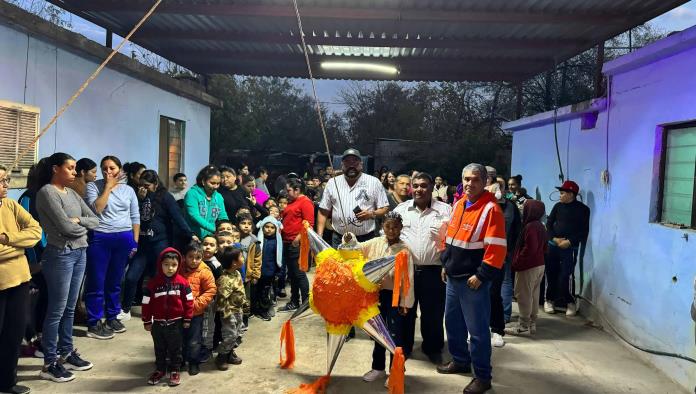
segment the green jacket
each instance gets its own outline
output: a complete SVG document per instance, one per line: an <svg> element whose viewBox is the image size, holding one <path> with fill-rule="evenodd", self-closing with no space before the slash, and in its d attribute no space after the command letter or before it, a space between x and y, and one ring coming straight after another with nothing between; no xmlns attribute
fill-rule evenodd
<svg viewBox="0 0 696 394"><path fill-rule="evenodd" d="M215 190L209 200L203 187L195 184L186 194L184 200L186 216L193 232L201 239L206 236L215 233L215 224L217 220L228 219L222 196Z"/></svg>

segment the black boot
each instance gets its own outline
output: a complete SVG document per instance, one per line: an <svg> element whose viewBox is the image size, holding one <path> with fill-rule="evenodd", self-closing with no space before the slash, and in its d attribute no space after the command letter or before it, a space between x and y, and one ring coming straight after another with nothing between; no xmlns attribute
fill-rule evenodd
<svg viewBox="0 0 696 394"><path fill-rule="evenodd" d="M236 365L240 365L242 363L242 359L236 355L235 351L233 349L228 355L227 362L230 364Z"/></svg>
<svg viewBox="0 0 696 394"><path fill-rule="evenodd" d="M229 366L227 361L230 354L231 353L218 353L217 358L216 356L215 363L216 365L219 370L224 371L228 370Z"/></svg>

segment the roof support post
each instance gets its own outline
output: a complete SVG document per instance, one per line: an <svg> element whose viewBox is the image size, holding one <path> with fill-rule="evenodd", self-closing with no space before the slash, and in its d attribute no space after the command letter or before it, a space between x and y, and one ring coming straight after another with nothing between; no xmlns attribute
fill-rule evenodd
<svg viewBox="0 0 696 394"><path fill-rule="evenodd" d="M109 48L112 48L113 46L113 33L111 30L107 29L106 31L106 35L105 46Z"/></svg>
<svg viewBox="0 0 696 394"><path fill-rule="evenodd" d="M521 82L517 84L516 89L516 111L515 113L516 119L520 119L522 117L523 105L523 82Z"/></svg>
<svg viewBox="0 0 696 394"><path fill-rule="evenodd" d="M603 41L602 43L598 44L597 49L596 64L594 82L594 98L602 97L604 94L604 89L602 69L605 57L605 45Z"/></svg>

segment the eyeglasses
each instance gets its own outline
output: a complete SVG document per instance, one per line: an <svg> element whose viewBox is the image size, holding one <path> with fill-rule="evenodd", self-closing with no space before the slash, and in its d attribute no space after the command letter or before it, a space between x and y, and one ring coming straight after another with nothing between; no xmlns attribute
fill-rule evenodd
<svg viewBox="0 0 696 394"><path fill-rule="evenodd" d="M1 180L0 179L0 183L4 184L5 185L10 185L11 181L11 179L12 178L8 177L6 178L5 178Z"/></svg>

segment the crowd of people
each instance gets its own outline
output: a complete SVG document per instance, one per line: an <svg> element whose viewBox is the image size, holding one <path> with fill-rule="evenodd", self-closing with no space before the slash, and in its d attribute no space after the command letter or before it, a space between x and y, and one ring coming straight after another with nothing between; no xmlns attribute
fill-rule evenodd
<svg viewBox="0 0 696 394"><path fill-rule="evenodd" d="M491 348L504 346L504 335L534 335L539 306L551 314L562 308L569 317L577 312L571 278L580 245L586 241L589 229L589 209L577 199L580 187L570 180L559 187L560 200L546 217L545 204L528 196L519 175L504 179L492 167L475 164L464 166L460 185L450 188L442 177L415 170L406 175L384 169L374 176L364 173L360 152L350 148L343 153L340 171L330 167L301 177L294 173L280 176L269 189L267 169L259 168L253 177L245 163L238 168L209 165L200 170L190 188L186 174L174 174L169 189L156 172L137 162L122 164L118 157L106 156L98 164L87 158L78 160L62 152L43 159L30 171L26 190L18 202L6 197L11 174L0 166L0 392L27 393L31 389L17 384L16 371L20 350L45 360L39 376L54 382L68 382L93 365L74 348L72 334L76 311L82 311L89 339L108 340L127 331L123 322L132 319L132 307L140 305L144 330L150 331L154 344L155 368L146 381L154 385L165 379L171 387L180 384L182 368L192 375L200 373L200 365L212 359L220 371L243 362L236 352L253 321L270 321L277 313L292 312L309 300L310 284L300 259L300 236L306 221L334 248L358 247L369 260L407 251L410 285L396 307L391 307L393 278L387 275L380 292L380 311L397 346L402 347L407 358L413 353L416 321L419 317L423 351L441 374L474 373L465 393L483 393L492 386ZM385 349L375 342L371 369L362 377L366 382L386 377ZM513 296L519 305L518 321L511 324ZM445 330L451 360L444 362Z"/></svg>

